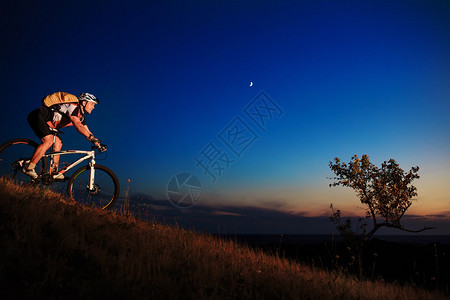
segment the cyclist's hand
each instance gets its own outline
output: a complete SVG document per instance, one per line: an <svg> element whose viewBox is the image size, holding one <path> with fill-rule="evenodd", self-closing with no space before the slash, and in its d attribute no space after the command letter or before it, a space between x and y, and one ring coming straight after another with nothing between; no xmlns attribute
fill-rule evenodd
<svg viewBox="0 0 450 300"><path fill-rule="evenodd" d="M101 140L100 140L96 138L92 135L90 136L89 136L88 140L91 142L97 147L100 145Z"/></svg>
<svg viewBox="0 0 450 300"><path fill-rule="evenodd" d="M102 152L106 151L107 150L107 146L103 144L98 144L100 145L96 146L99 151Z"/></svg>

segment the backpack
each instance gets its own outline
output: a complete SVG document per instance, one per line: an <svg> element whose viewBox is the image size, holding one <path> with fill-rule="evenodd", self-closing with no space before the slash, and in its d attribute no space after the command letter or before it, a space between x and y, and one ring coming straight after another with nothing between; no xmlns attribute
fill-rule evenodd
<svg viewBox="0 0 450 300"><path fill-rule="evenodd" d="M56 92L45 97L42 101L42 105L46 107L50 107L57 104L74 103L78 103L79 101L77 97L71 94L63 92Z"/></svg>

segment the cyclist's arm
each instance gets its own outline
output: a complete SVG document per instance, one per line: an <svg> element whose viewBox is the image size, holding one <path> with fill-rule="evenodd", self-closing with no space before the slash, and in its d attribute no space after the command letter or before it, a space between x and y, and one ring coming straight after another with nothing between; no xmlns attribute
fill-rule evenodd
<svg viewBox="0 0 450 300"><path fill-rule="evenodd" d="M87 125L83 125L88 133L89 133L89 136L88 137L92 135L93 138L93 135L91 131L89 129Z"/></svg>
<svg viewBox="0 0 450 300"><path fill-rule="evenodd" d="M70 118L72 122L72 123L78 132L84 136L89 140L90 140L95 137L93 135L88 128L87 125L82 124L82 123L79 118L75 116L71 116ZM95 143L96 147L98 143Z"/></svg>

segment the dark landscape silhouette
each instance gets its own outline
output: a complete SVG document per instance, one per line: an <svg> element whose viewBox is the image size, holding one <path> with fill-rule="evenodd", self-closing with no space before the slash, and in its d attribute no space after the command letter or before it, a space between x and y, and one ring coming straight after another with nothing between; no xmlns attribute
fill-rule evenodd
<svg viewBox="0 0 450 300"><path fill-rule="evenodd" d="M337 240L334 244L312 243L291 244L281 241L252 245L252 242L235 236L214 236L163 224L153 221L144 221L132 216L73 204L51 191L37 187L22 187L0 179L0 210L2 214L2 225L0 229L2 254L0 263L2 292L5 297L34 299L41 298L52 299L66 297L73 299L107 297L166 299L236 299L240 298L263 299L387 299L445 299L449 284L442 281L446 272L433 273L436 284L432 285L428 282L410 281L387 283L378 269L367 268L368 279L358 280L352 274L351 266L346 268L337 261L327 265L327 256L322 250L327 249L339 255L345 252ZM438 256L438 264L449 263ZM439 255L446 248L436 247ZM384 251L377 249L381 261ZM408 251L412 248L406 244Z"/></svg>

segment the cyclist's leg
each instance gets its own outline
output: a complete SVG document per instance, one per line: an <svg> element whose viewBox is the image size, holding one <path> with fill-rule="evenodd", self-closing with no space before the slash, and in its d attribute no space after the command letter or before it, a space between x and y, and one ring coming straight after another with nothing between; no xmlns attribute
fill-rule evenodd
<svg viewBox="0 0 450 300"><path fill-rule="evenodd" d="M36 149L31 159L30 164L33 168L36 165L48 149L52 146L53 142L53 135L50 134L41 138L42 144L39 145Z"/></svg>
<svg viewBox="0 0 450 300"><path fill-rule="evenodd" d="M53 143L53 138L52 133L49 128L46 120L49 116L46 115L47 111L46 111L41 108L33 111L28 115L28 122L30 126L36 135L41 139L42 143L38 146L34 152L29 165L27 169L34 169L35 166L39 161L45 153L51 146Z"/></svg>
<svg viewBox="0 0 450 300"><path fill-rule="evenodd" d="M50 166L53 168L52 172L57 172L58 170L60 156L59 155L55 155L54 157L53 155L53 166ZM57 136L55 136L55 141L53 150L56 151L60 151L62 147L62 140Z"/></svg>

